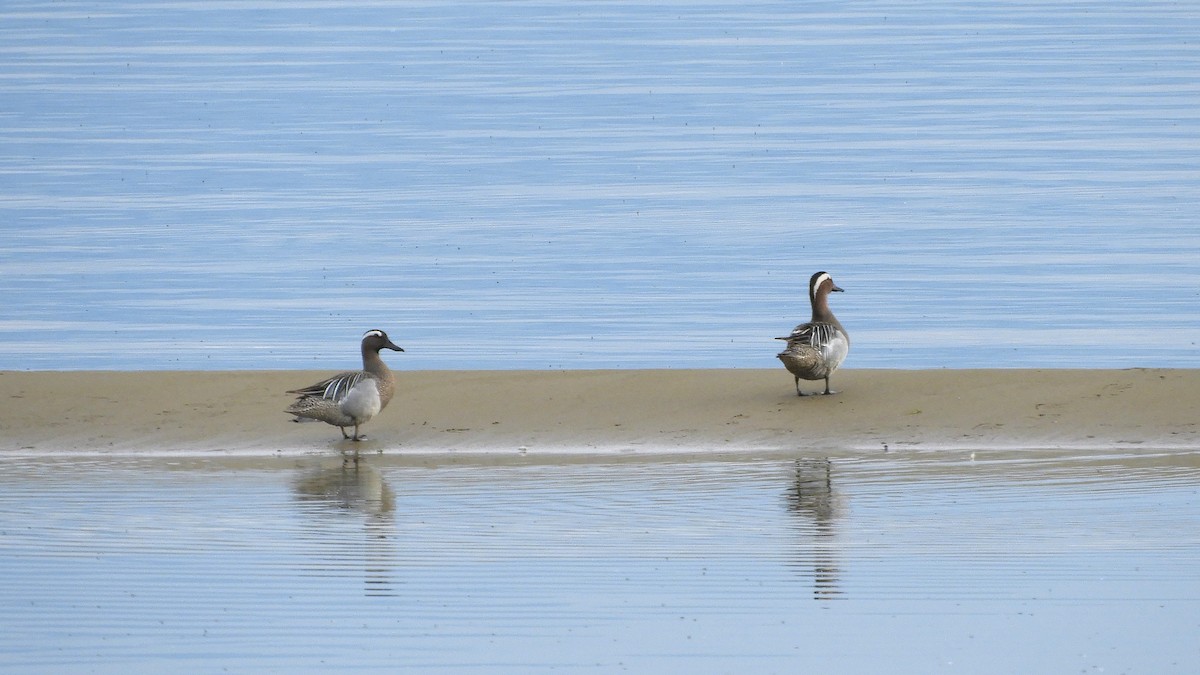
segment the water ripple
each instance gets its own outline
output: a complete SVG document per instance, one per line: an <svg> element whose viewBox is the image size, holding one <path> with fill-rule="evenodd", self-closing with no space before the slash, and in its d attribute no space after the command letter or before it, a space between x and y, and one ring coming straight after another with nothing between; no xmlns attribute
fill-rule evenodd
<svg viewBox="0 0 1200 675"><path fill-rule="evenodd" d="M703 3L587 5L554 2L435 4L122 2L58 4L24 0L0 8L0 169L1 369L215 369L324 367L354 358L346 349L369 326L398 335L418 368L774 367L774 335L807 316L804 281L816 269L831 269L847 292L836 308L856 339L850 368L1199 366L1196 328L1200 99L1195 12L1180 3L871 3L841 8ZM287 335L283 348L262 336Z"/></svg>
<svg viewBox="0 0 1200 675"><path fill-rule="evenodd" d="M488 459L369 458L9 458L0 477L0 564L7 580L0 643L5 664L24 669L78 670L158 667L317 670L325 667L514 670L603 665L675 670L715 662L791 664L798 649L823 660L852 647L869 664L905 644L920 653L939 649L939 635L975 635L954 648L970 663L1008 662L1004 625L1061 636L1061 646L1037 654L1061 664L1089 645L1104 644L1110 667L1147 659L1162 666L1190 656L1182 633L1194 626L1200 542L1200 452L956 451L689 460L675 458L563 460L531 458L500 464ZM1147 658L1140 616L1154 616L1162 652ZM920 616L921 632L900 628L886 618Z"/></svg>

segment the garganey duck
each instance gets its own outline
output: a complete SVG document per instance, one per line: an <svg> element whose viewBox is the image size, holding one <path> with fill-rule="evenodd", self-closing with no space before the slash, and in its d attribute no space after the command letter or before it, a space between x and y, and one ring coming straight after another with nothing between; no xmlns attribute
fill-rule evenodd
<svg viewBox="0 0 1200 675"><path fill-rule="evenodd" d="M794 376L798 395L804 396L799 384L800 380L825 380L825 395L833 394L829 386L829 377L840 365L848 353L849 345L848 334L828 306L828 296L830 292L842 292L827 272L814 273L810 280L809 293L813 316L809 322L796 326L788 337L775 338L787 341L787 348L777 356Z"/></svg>
<svg viewBox="0 0 1200 675"><path fill-rule="evenodd" d="M395 392L395 377L380 356L380 350L385 348L402 352L402 348L394 344L383 330L370 330L364 334L361 345L363 369L359 371L344 372L310 386L286 392L299 396L284 412L297 416L297 422L304 418L325 422L340 428L345 439L360 441L359 428L386 407ZM354 436L347 435L345 429L354 426Z"/></svg>

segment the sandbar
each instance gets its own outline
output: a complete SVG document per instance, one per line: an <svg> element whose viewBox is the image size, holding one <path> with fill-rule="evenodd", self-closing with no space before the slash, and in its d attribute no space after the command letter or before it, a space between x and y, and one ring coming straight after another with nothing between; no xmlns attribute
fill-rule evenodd
<svg viewBox="0 0 1200 675"><path fill-rule="evenodd" d="M175 452L204 453L301 453L628 452L795 450L849 451L912 448L1194 448L1200 445L1200 369L1146 369L844 370L834 377L835 396L796 396L790 376L783 370L719 369L701 370L398 371L398 392L388 408L363 428L368 440L358 443L343 440L337 428L319 423L297 424L282 412L293 397L283 392L328 377L330 371L0 371L0 452L66 453Z"/></svg>

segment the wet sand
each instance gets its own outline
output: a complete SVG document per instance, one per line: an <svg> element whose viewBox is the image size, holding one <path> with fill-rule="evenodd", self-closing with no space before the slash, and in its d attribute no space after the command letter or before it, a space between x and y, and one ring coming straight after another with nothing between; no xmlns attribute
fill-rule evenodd
<svg viewBox="0 0 1200 675"><path fill-rule="evenodd" d="M326 377L333 371L131 372L0 372L0 451L311 451L356 449L369 452L526 451L635 451L777 449L847 449L921 447L1033 447L1194 446L1200 442L1200 369L1074 370L848 370L835 377L836 395L797 397L786 371L732 370L482 371L399 371L399 392L389 407L363 429L369 440L357 444L342 440L337 429L320 423L295 424L282 411L292 398L285 391Z"/></svg>

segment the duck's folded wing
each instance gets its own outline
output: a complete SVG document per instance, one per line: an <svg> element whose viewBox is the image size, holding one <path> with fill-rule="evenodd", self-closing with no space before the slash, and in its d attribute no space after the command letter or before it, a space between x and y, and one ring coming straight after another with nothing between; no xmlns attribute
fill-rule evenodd
<svg viewBox="0 0 1200 675"><path fill-rule="evenodd" d="M798 340L805 341L812 325L811 323L805 323L796 326L787 336L774 338L780 340L785 340L790 343L793 341Z"/></svg>
<svg viewBox="0 0 1200 675"><path fill-rule="evenodd" d="M304 397L318 397L334 401L339 401L357 384L365 378L372 377L364 371L352 371L342 373L307 387L287 392Z"/></svg>
<svg viewBox="0 0 1200 675"><path fill-rule="evenodd" d="M809 346L819 350L824 348L833 342L838 338L839 330L835 325L828 323L815 322L798 325L787 338L789 343L796 343Z"/></svg>

